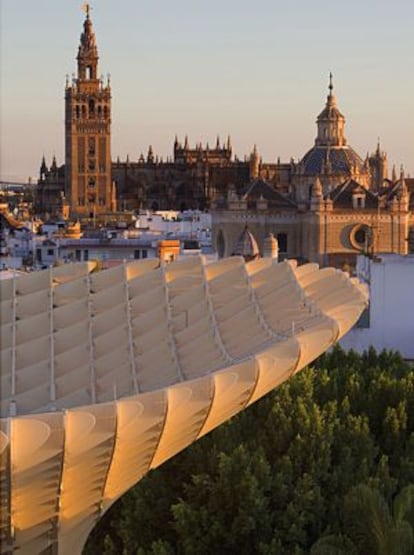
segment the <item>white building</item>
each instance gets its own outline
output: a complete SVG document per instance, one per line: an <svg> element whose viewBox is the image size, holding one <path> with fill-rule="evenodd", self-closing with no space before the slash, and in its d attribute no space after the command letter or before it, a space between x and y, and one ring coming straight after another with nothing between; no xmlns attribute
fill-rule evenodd
<svg viewBox="0 0 414 555"><path fill-rule="evenodd" d="M367 312L361 318L357 325L341 340L341 344L344 349L353 349L360 352L372 346L378 351L385 349L398 350L404 358L414 360L414 255L403 256L392 254L383 254L372 259L362 256L358 257L357 268L358 277L369 284L370 292L370 305Z"/></svg>

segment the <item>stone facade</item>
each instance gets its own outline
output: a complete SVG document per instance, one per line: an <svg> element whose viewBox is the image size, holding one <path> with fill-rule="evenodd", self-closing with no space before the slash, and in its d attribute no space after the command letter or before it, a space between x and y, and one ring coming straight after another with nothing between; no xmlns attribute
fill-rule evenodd
<svg viewBox="0 0 414 555"><path fill-rule="evenodd" d="M410 199L406 181L414 185L413 180L405 180L403 174L396 183L384 190L381 195L372 192L351 179L334 189L327 196L323 195L320 179L316 177L311 198L305 210L292 200L288 205L285 197L275 191L264 181L257 180L239 199L229 194L226 202L212 210L213 244L220 256L231 256L246 223L262 252L265 237L272 233L279 241L279 255L282 259L286 257L316 262L322 265L332 265L340 267L354 267L357 254L366 253L391 252L406 255L410 249L409 239L410 231L414 229L414 203Z"/></svg>
<svg viewBox="0 0 414 555"><path fill-rule="evenodd" d="M246 223L262 251L264 238L272 232L278 240L280 257L290 256L301 259L341 265L353 264L357 253L363 251L404 253L414 248L413 202L414 180L405 178L402 171L398 178L394 169L389 180L387 156L378 144L374 152L363 160L348 143L345 133L345 118L338 108L331 75L326 103L317 118L317 133L313 147L299 160L263 162L255 145L250 154L241 159L234 155L230 137L223 143L218 137L215 145L190 145L187 137L182 141L175 139L171 156L164 160L149 147L146 156L111 162L111 93L109 81L105 87L97 75L98 52L90 18L87 12L78 53L78 73L71 85L66 84L66 164L58 167L54 158L50 169L42 159L35 206L38 213L68 215L68 206L72 217L91 218L117 211L159 210L209 209L212 213L214 245L221 256L231 255Z"/></svg>

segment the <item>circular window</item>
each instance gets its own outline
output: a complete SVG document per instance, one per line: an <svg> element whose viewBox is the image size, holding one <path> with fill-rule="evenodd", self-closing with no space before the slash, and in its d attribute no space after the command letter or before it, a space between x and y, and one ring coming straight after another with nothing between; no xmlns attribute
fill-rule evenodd
<svg viewBox="0 0 414 555"><path fill-rule="evenodd" d="M366 250L371 245L371 241L372 235L370 227L364 224L358 224L352 228L349 239L352 247L358 250Z"/></svg>

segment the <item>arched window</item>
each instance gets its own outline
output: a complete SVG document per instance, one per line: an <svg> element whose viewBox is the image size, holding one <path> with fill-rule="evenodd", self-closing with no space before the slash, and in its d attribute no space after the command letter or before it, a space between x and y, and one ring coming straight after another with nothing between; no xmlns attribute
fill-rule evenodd
<svg viewBox="0 0 414 555"><path fill-rule="evenodd" d="M95 103L93 99L91 98L89 101L89 113L90 117L94 115L95 109Z"/></svg>

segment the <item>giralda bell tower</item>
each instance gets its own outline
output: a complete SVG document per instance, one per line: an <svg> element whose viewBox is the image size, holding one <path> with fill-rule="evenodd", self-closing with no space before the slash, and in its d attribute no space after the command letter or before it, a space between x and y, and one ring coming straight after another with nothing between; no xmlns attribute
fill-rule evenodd
<svg viewBox="0 0 414 555"><path fill-rule="evenodd" d="M94 218L97 214L108 212L111 207L111 94L109 78L105 87L102 79L98 77L98 51L90 17L90 6L86 4L86 14L77 57L77 77L73 77L71 86L67 79L65 94L65 166L66 170L65 183L66 195L70 202L72 216L80 216Z"/></svg>

